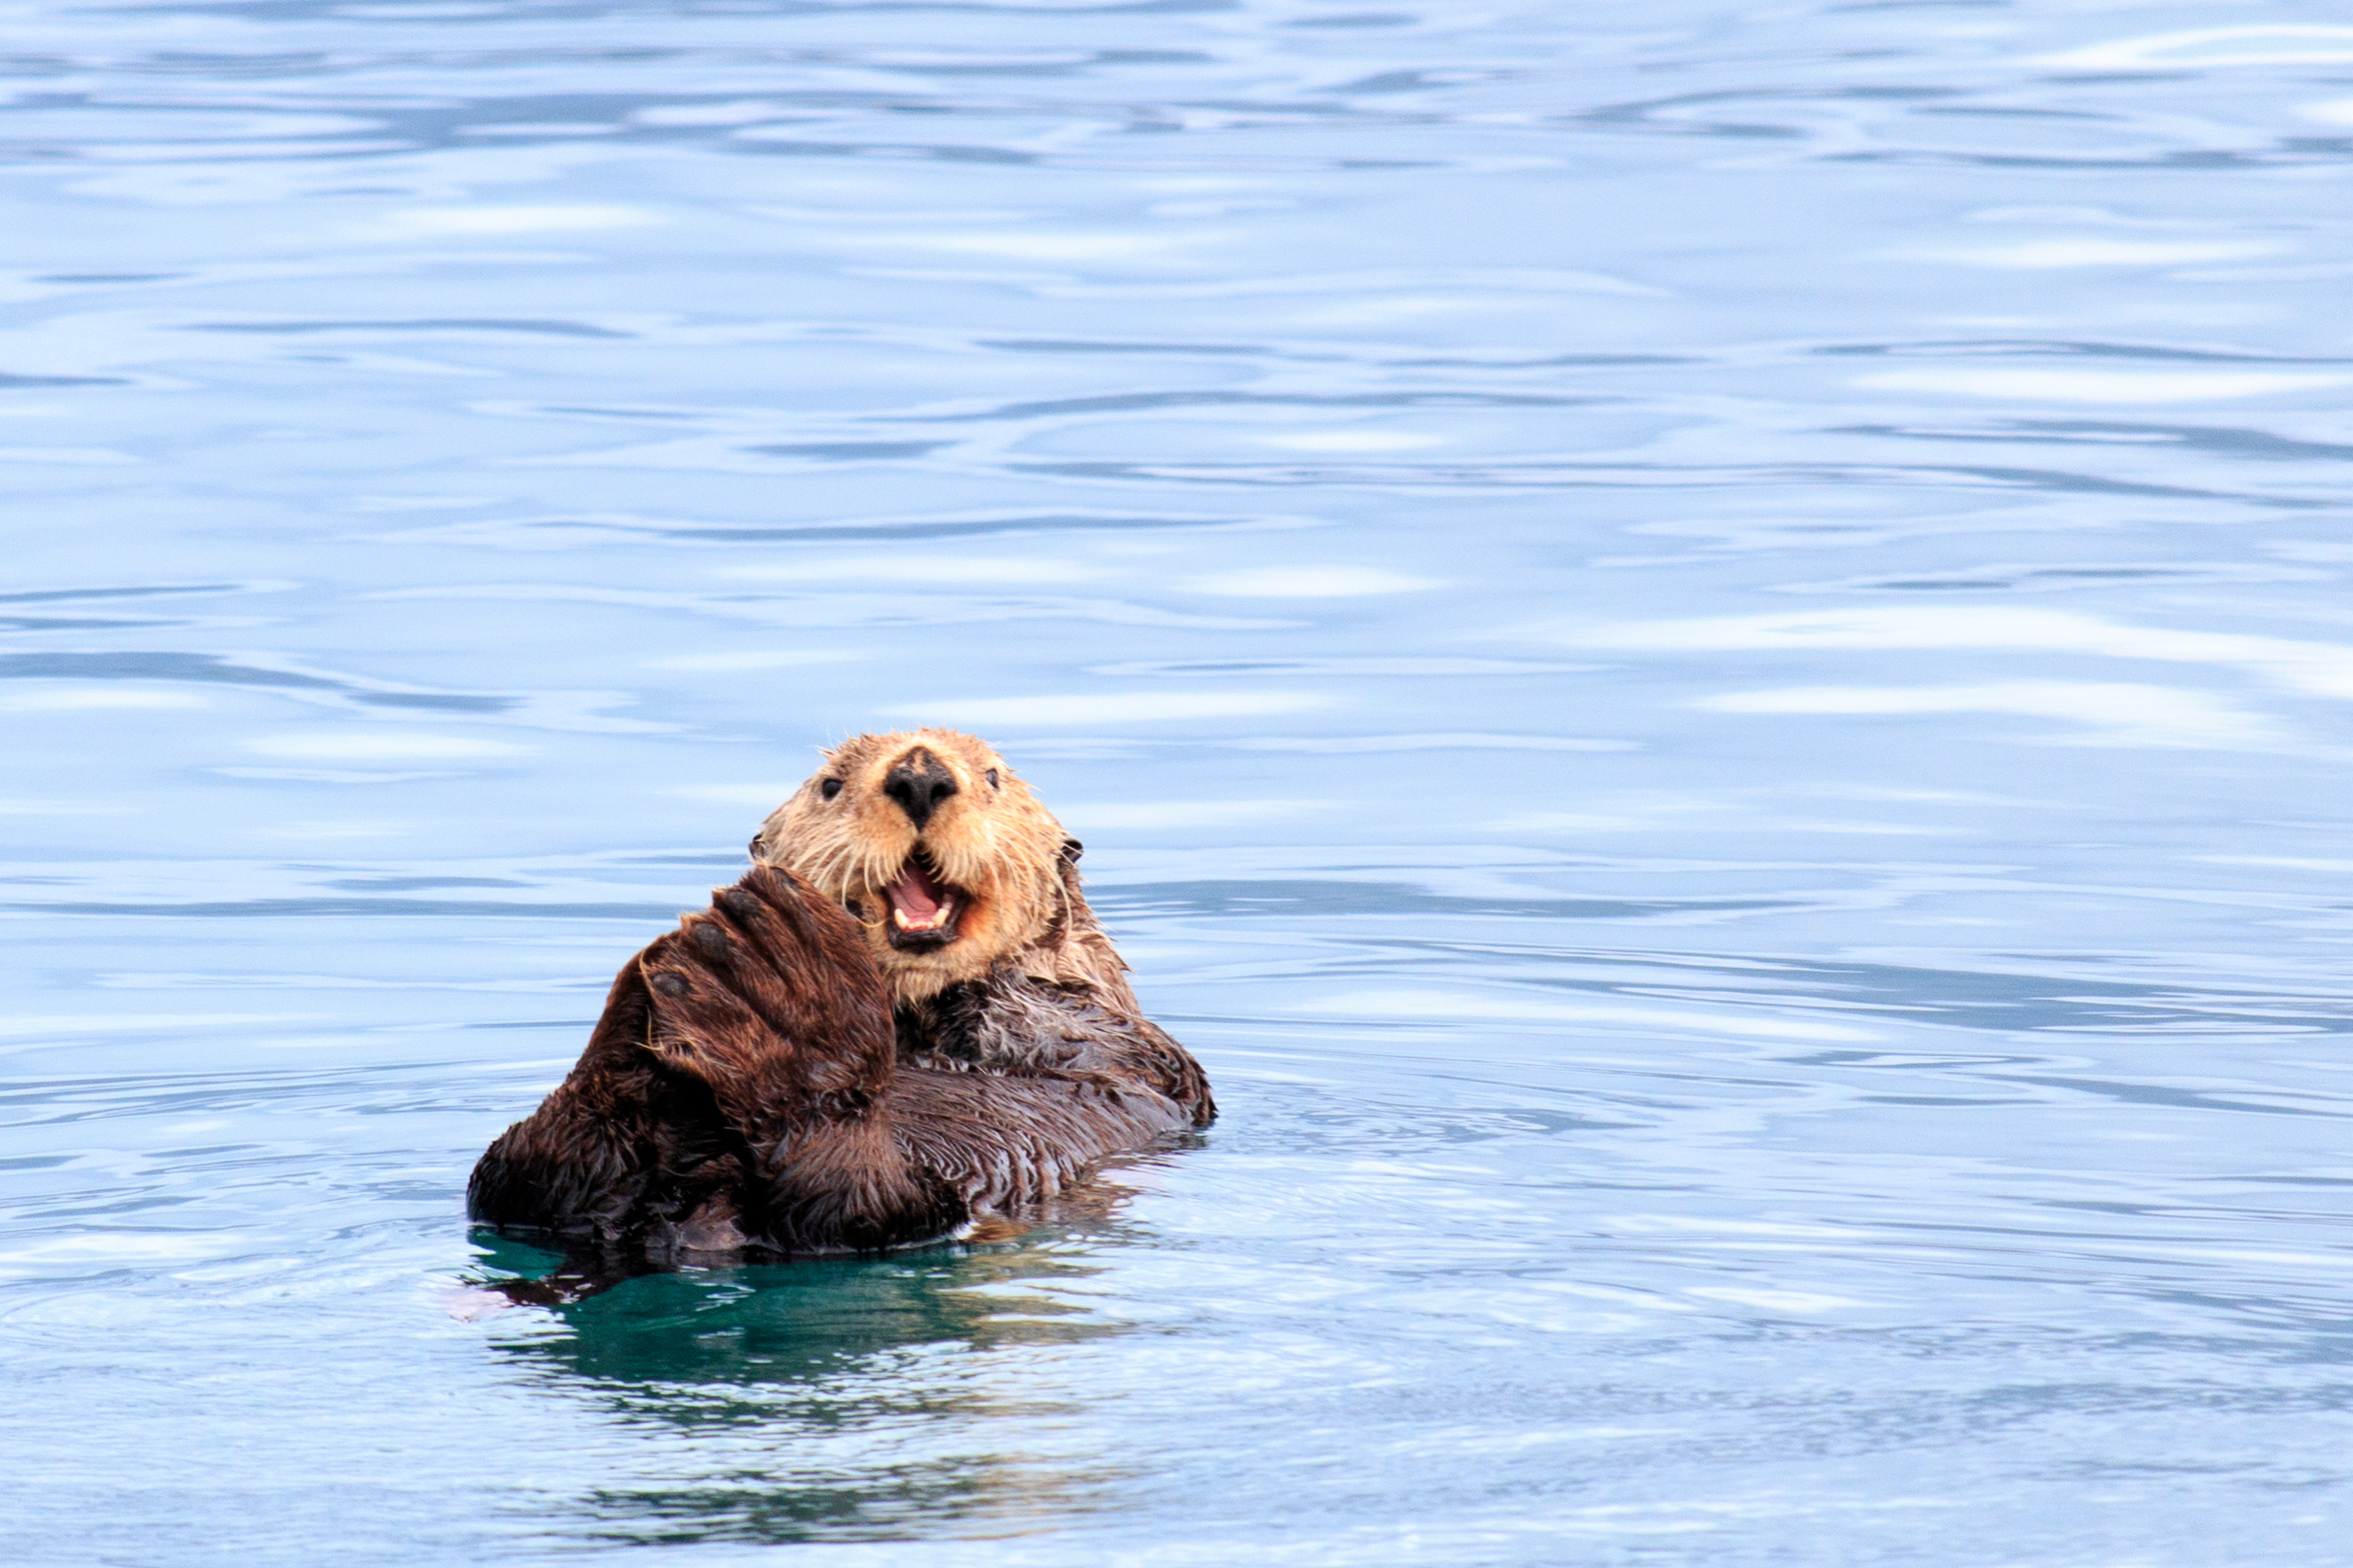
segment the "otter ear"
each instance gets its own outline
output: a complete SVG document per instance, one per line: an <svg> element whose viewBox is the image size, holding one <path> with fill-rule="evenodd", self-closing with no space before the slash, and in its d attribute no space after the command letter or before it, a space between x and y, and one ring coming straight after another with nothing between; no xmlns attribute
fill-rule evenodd
<svg viewBox="0 0 2353 1568"><path fill-rule="evenodd" d="M747 852L752 861L775 865L784 865L783 854L789 838L788 810L793 801L787 799L766 816L753 836L747 847Z"/></svg>
<svg viewBox="0 0 2353 1568"><path fill-rule="evenodd" d="M772 818L761 826L752 837L747 846L747 856L754 863L776 863L773 856L783 841L782 826Z"/></svg>

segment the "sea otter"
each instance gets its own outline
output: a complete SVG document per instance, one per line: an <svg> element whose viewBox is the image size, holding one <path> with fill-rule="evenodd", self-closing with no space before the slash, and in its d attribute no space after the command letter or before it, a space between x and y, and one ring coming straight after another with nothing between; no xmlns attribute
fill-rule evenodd
<svg viewBox="0 0 2353 1568"><path fill-rule="evenodd" d="M1201 1068L1177 1042L1140 1016L1123 963L1087 905L1075 866L1081 848L994 750L972 735L930 729L849 739L765 824L751 843L752 870L624 964L577 1066L533 1114L500 1135L479 1162L468 1187L472 1219L562 1249L568 1265L528 1300L565 1300L645 1268L874 1251L954 1237L989 1216L1010 1217L1076 1179L1098 1160L1208 1124L1217 1113Z"/></svg>

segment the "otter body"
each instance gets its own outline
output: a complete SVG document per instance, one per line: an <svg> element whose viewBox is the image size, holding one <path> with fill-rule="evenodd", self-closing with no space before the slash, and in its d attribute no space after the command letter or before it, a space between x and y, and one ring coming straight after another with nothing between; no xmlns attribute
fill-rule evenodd
<svg viewBox="0 0 2353 1568"><path fill-rule="evenodd" d="M561 1247L568 1268L516 1296L559 1300L644 1268L878 1250L951 1237L987 1215L1011 1216L1081 1178L1095 1162L1209 1123L1216 1114L1204 1073L1185 1048L1140 1016L1122 963L1085 903L1075 868L1078 848L994 752L971 736L930 731L846 742L754 837L753 870L624 965L577 1066L535 1112L494 1141L471 1175L468 1211L477 1221Z"/></svg>

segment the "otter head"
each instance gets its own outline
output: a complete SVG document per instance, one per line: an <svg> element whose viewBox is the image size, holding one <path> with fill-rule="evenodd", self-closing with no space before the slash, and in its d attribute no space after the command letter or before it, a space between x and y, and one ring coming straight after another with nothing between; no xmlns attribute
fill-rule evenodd
<svg viewBox="0 0 2353 1568"><path fill-rule="evenodd" d="M754 859L784 868L841 904L860 921L880 969L899 1001L919 1001L958 981L979 979L1002 961L1060 941L1079 900L1067 863L1077 847L995 751L976 738L953 731L925 730L851 738L825 753L826 764L769 816L750 846Z"/></svg>

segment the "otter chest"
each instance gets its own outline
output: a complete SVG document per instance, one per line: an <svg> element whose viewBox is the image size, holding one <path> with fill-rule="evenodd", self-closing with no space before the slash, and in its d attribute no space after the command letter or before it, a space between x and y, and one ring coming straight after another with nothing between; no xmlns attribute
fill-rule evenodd
<svg viewBox="0 0 2353 1568"><path fill-rule="evenodd" d="M898 1054L902 1061L936 1070L1025 1073L1083 1068L1094 1039L1087 1025L1086 1009L1035 985L995 980L951 986L925 1003L900 1005L894 1015Z"/></svg>

